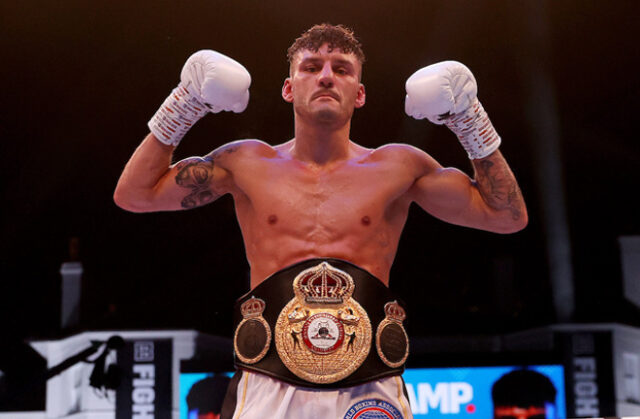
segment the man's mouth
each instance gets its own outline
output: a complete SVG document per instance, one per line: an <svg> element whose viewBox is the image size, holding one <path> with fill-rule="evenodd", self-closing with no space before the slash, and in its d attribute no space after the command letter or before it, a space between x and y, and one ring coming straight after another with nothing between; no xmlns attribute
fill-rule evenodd
<svg viewBox="0 0 640 419"><path fill-rule="evenodd" d="M331 92L322 91L324 92L315 93L312 97L312 100L323 98L329 98L333 99L337 101L338 100L338 96L335 94Z"/></svg>

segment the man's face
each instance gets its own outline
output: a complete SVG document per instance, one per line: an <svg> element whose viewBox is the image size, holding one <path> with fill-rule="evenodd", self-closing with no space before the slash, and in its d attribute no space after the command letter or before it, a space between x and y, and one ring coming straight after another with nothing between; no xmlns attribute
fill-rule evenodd
<svg viewBox="0 0 640 419"><path fill-rule="evenodd" d="M336 122L341 123L350 119L355 108L363 107L365 100L364 86L359 82L362 68L361 64L354 54L345 54L340 49L329 50L328 44L324 44L318 51L302 50L297 53L290 67L290 77L286 79L282 91L283 98L288 102L293 103L296 115L314 121L327 123Z"/></svg>

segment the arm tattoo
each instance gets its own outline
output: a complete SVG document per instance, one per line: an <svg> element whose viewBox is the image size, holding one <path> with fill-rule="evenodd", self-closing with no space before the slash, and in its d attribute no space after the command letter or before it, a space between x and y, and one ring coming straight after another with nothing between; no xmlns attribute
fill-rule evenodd
<svg viewBox="0 0 640 419"><path fill-rule="evenodd" d="M524 207L524 201L519 187L513 175L502 155L495 153L484 159L472 161L476 172L476 183L481 195L489 206L497 210L508 210L511 212L513 221L521 218Z"/></svg>
<svg viewBox="0 0 640 419"><path fill-rule="evenodd" d="M220 197L211 190L211 182L213 178L213 172L214 162L212 156L206 156L205 158L195 157L187 159L179 163L175 168L179 171L175 177L176 184L184 188L190 189L188 193L181 202L182 207L186 209L192 208L206 204Z"/></svg>

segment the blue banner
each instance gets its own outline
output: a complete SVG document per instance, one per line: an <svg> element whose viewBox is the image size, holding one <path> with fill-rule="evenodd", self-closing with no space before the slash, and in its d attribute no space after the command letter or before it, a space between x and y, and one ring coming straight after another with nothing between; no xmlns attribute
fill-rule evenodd
<svg viewBox="0 0 640 419"><path fill-rule="evenodd" d="M523 368L514 366L447 368L407 369L403 377L405 381L414 418L473 418L484 419L494 417L494 408L498 407L506 411L520 409L521 414L528 409L532 414L536 408L548 419L566 418L564 373L562 365L540 365ZM521 386L524 393L528 393L526 403L521 403L515 400L505 403L505 397L516 397L515 385ZM539 407L534 406L530 401L532 397L540 396L540 401L545 399L543 392L551 392L555 396L553 401L541 401ZM505 396L499 394L505 386L510 389ZM499 401L494 401L493 396L498 397ZM500 381L505 385L495 384ZM493 395L494 384L496 388ZM520 406L526 404L532 406Z"/></svg>

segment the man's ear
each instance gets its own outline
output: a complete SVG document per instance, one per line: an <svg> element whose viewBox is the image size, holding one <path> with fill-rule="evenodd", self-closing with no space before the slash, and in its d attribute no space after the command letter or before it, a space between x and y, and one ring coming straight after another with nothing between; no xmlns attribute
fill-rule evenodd
<svg viewBox="0 0 640 419"><path fill-rule="evenodd" d="M355 108L360 108L364 106L366 99L365 86L361 83L360 83L357 96L355 103Z"/></svg>
<svg viewBox="0 0 640 419"><path fill-rule="evenodd" d="M282 96L285 101L289 103L293 103L293 96L292 91L291 80L290 78L286 78L283 85L282 90Z"/></svg>

